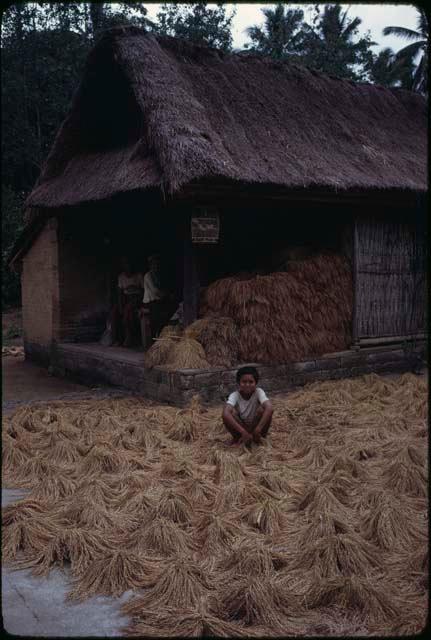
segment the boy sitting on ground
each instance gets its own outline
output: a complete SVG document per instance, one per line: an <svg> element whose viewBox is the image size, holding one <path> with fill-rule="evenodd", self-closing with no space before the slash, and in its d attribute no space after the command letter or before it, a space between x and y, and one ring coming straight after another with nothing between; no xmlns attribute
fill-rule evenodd
<svg viewBox="0 0 431 640"><path fill-rule="evenodd" d="M222 414L223 423L234 439L228 444L235 445L247 444L253 442L259 443L266 436L271 425L273 410L271 403L263 390L257 386L259 378L257 368L250 366L244 366L237 371L236 380L238 384L238 390L230 394Z"/></svg>

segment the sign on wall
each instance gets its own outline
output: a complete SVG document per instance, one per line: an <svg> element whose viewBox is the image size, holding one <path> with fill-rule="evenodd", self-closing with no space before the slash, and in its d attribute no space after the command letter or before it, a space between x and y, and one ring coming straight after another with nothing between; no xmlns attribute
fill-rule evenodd
<svg viewBox="0 0 431 640"><path fill-rule="evenodd" d="M191 218L191 235L193 243L208 244L213 244L219 242L219 235L220 227L219 216L214 207L201 207Z"/></svg>

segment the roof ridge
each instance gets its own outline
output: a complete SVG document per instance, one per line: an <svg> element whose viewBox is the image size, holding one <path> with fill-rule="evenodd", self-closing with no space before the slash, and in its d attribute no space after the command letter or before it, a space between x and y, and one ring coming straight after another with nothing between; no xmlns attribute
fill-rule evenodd
<svg viewBox="0 0 431 640"><path fill-rule="evenodd" d="M410 94L415 93L398 87L388 87L368 81L359 81L330 74L326 72L317 70L309 66L296 61L285 59L278 60L252 50L226 51L210 45L195 42L185 39L157 33L149 29L132 25L119 25L106 30L99 37L95 44L95 48L104 43L120 38L134 37L139 36L155 40L162 46L166 45L175 52L187 53L187 51L206 55L214 59L225 60L231 59L244 62L253 61L258 61L276 68L285 69L294 69L300 72L306 71L319 79L328 79L356 87L370 87L376 90L382 90L395 94L401 92ZM419 94L414 94L421 98L426 99Z"/></svg>

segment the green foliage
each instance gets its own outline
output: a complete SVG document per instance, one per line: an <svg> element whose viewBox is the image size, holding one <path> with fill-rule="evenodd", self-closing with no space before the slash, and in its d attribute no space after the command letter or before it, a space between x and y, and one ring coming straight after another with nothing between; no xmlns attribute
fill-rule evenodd
<svg viewBox="0 0 431 640"><path fill-rule="evenodd" d="M428 21L424 9L418 9L417 30L413 30L402 27L392 26L388 26L383 29L383 35L395 35L411 42L395 54L395 61L404 73L404 87L423 94L427 94L428 88L427 75L428 77L428 42L429 34ZM419 61L416 66L415 62L419 57Z"/></svg>
<svg viewBox="0 0 431 640"><path fill-rule="evenodd" d="M358 37L358 28L362 20L358 17L352 19L348 17L348 10L343 11L342 5L329 5L323 5L323 13L319 5L315 5L315 13L312 25L306 25L304 29L304 51L303 62L309 67L321 72L338 77L350 79L356 81L364 81L368 79L368 72L373 60L371 46L376 43L371 41L369 33L362 37Z"/></svg>
<svg viewBox="0 0 431 640"><path fill-rule="evenodd" d="M3 334L2 336L3 338L3 342L11 340L18 338L22 336L22 327L16 324L11 324Z"/></svg>
<svg viewBox="0 0 431 640"><path fill-rule="evenodd" d="M9 187L2 186L1 210L2 226L2 298L3 306L13 306L18 304L20 299L20 278L18 274L10 270L7 265L7 259L17 236L22 231L23 225L23 209L24 193L16 193Z"/></svg>
<svg viewBox="0 0 431 640"><path fill-rule="evenodd" d="M302 30L304 13L299 9L290 9L281 3L278 3L274 9L268 8L262 9L265 19L263 27L253 26L248 28L247 33L251 41L246 48L267 55L276 59L290 59L292 60L302 52L303 42L303 34Z"/></svg>
<svg viewBox="0 0 431 640"><path fill-rule="evenodd" d="M158 33L188 40L197 44L202 44L218 48L227 51L231 50L232 44L231 26L235 11L228 15L225 6L220 2L213 8L209 8L207 3L200 2L193 4L163 4L162 9L157 15L158 23L156 29Z"/></svg>
<svg viewBox="0 0 431 640"><path fill-rule="evenodd" d="M394 87L398 86L405 89L409 89L411 85L411 80L414 69L413 63L408 64L397 59L391 48L385 48L375 55L369 69L370 80L374 83L389 87Z"/></svg>
<svg viewBox="0 0 431 640"><path fill-rule="evenodd" d="M273 9L269 8L262 9L265 19L262 27L256 26L250 27L247 31L250 41L246 46L251 50L279 59L287 59L294 62L298 62L318 71L339 77L358 81L368 79L369 70L373 64L372 42L368 33L362 37L358 37L358 28L361 23L360 18L349 18L347 10L343 11L341 5L315 5L311 25L304 21L304 14L300 8L291 9L279 2Z"/></svg>
<svg viewBox="0 0 431 640"><path fill-rule="evenodd" d="M3 161L2 186L2 285L3 303L9 305L19 304L20 287L19 276L8 269L6 259L23 226L23 204L39 175L42 165L48 154L60 125L69 110L71 99L82 75L85 59L95 39L103 29L123 24L147 26L145 6L140 2L110 3L53 2L49 3L17 3L9 7L2 15L1 47L2 51L1 81L2 87L2 157Z"/></svg>

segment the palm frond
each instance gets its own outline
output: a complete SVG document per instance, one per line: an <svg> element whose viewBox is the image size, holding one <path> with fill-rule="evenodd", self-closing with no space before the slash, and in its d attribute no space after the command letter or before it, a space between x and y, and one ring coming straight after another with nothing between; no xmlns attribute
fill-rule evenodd
<svg viewBox="0 0 431 640"><path fill-rule="evenodd" d="M349 38L350 34L353 34L356 29L362 22L362 20L358 17L357 17L344 29L343 34L343 38L347 40Z"/></svg>
<svg viewBox="0 0 431 640"><path fill-rule="evenodd" d="M421 34L417 31L403 27L395 26L388 26L383 29L383 35L387 36L388 35L394 35L407 40L416 40L421 37Z"/></svg>
<svg viewBox="0 0 431 640"><path fill-rule="evenodd" d="M429 27L428 26L428 20L425 12L424 9L420 8L419 10L418 21L418 30L421 36L421 37L428 38Z"/></svg>
<svg viewBox="0 0 431 640"><path fill-rule="evenodd" d="M404 59L408 60L409 59L413 60L423 49L426 41L419 41L410 44L403 48L399 50L396 54L396 59Z"/></svg>

